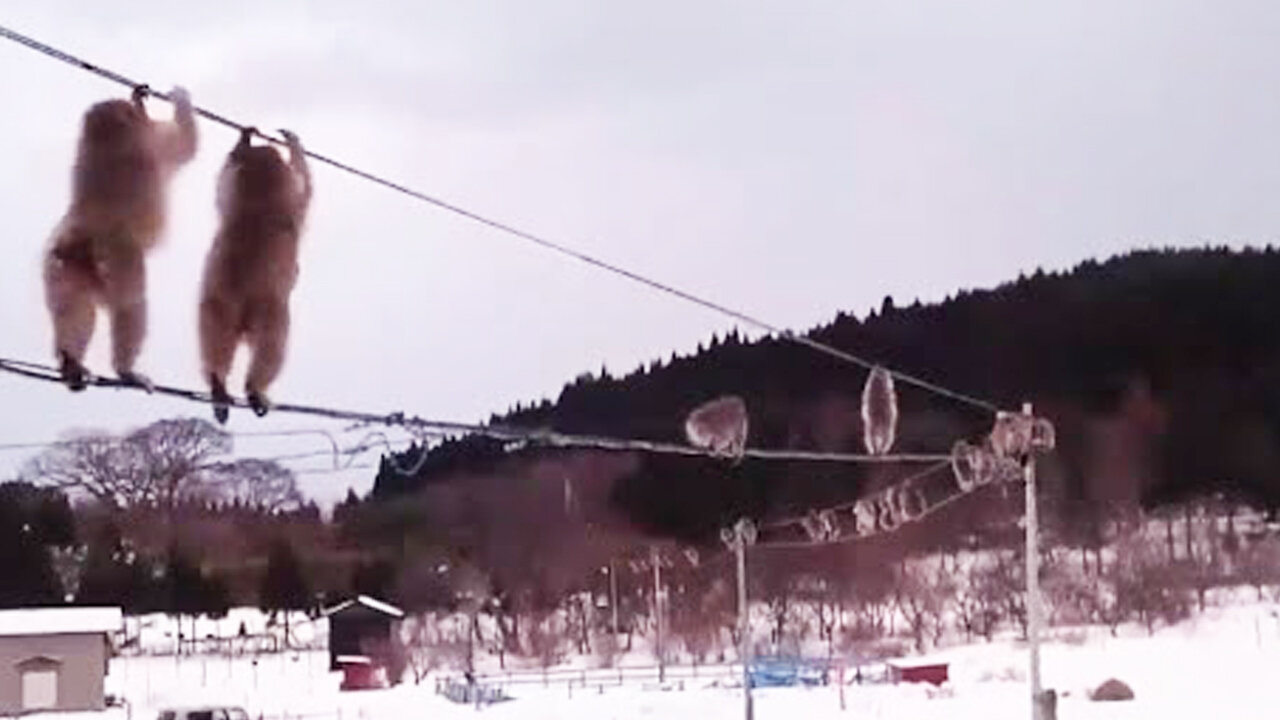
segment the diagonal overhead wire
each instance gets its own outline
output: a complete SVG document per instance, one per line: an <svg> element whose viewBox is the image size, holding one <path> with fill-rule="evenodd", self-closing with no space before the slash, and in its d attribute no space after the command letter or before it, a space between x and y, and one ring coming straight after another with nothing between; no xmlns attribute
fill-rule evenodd
<svg viewBox="0 0 1280 720"><path fill-rule="evenodd" d="M312 151L306 150L306 155L317 161L428 204L549 250L733 319L765 332L867 370L880 366L876 362L783 328L778 325L590 255L566 245L506 223ZM109 81L132 88L145 85L128 77L65 52L1 25L0 36L37 52L97 75ZM1000 410L995 404L945 387L924 379L886 368L896 380L994 414ZM246 126L217 113L197 107L195 113L206 119L236 130L245 130ZM168 95L148 88L150 94L169 101ZM285 141L257 132L266 140L281 144Z"/></svg>

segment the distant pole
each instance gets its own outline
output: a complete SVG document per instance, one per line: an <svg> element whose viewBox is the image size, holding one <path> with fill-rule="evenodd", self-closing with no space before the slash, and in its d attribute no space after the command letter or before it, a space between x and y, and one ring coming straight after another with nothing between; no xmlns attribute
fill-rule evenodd
<svg viewBox="0 0 1280 720"><path fill-rule="evenodd" d="M838 666L838 686L840 709L842 711L846 710L845 683L845 664L843 660L841 660Z"/></svg>
<svg viewBox="0 0 1280 720"><path fill-rule="evenodd" d="M655 632L655 647L658 663L660 683L665 681L665 667L663 651L663 618L661 598L661 559L657 546L651 546L651 562L653 570L653 581L654 585L653 592Z"/></svg>
<svg viewBox="0 0 1280 720"><path fill-rule="evenodd" d="M739 653L743 668L742 673L744 712L744 720L753 720L754 716L750 677L751 647L750 640L749 600L747 594L746 571L746 547L755 542L756 528L749 519L741 518L735 525L732 531L725 531L723 538L735 551L737 570L738 620L740 649Z"/></svg>
<svg viewBox="0 0 1280 720"><path fill-rule="evenodd" d="M1028 625L1029 671L1033 720L1050 720L1042 717L1040 639L1043 618L1038 574L1040 562L1035 453L1028 449L1024 466L1025 492L1026 598ZM1029 417L1033 415L1032 403L1023 403L1022 412Z"/></svg>
<svg viewBox="0 0 1280 720"><path fill-rule="evenodd" d="M615 561L611 558L609 562L609 568L608 568L610 584L610 603L612 614L612 621L613 633L615 637L619 634L619 613Z"/></svg>

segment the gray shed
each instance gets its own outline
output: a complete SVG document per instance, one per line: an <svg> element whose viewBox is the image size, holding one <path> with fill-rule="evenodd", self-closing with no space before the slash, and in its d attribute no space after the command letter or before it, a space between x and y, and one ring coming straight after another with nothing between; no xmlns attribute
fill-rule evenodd
<svg viewBox="0 0 1280 720"><path fill-rule="evenodd" d="M106 707L104 686L111 652L112 635L123 628L123 617L120 608L100 607L42 607L0 611L0 713L5 715L41 711L100 711Z"/></svg>

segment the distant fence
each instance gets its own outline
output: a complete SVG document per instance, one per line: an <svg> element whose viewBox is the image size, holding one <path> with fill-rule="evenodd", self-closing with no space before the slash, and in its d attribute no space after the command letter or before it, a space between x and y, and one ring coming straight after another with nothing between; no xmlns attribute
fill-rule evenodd
<svg viewBox="0 0 1280 720"><path fill-rule="evenodd" d="M516 686L563 686L569 691L664 683L676 690L703 683L715 683L738 687L742 680L742 665L736 662L693 665L644 665L581 669L521 669L476 675L476 684L501 688ZM779 664L795 666L796 683L838 682L837 661L791 658L762 657L753 662L752 671L753 684L765 684L765 675L776 675ZM843 674L845 684L878 684L888 681L888 666L882 662L848 663ZM461 682L458 676L451 675L438 681L451 680ZM818 674L826 676L819 681Z"/></svg>
<svg viewBox="0 0 1280 720"><path fill-rule="evenodd" d="M561 686L582 688L615 687L630 684L669 682L680 684L696 681L711 681L741 678L741 665L730 664L674 665L659 666L647 665L573 669L560 668L538 669L524 669L487 673L476 677L477 684L495 685L501 687L522 685Z"/></svg>
<svg viewBox="0 0 1280 720"><path fill-rule="evenodd" d="M276 713L260 713L250 715L251 720L369 720L372 716L363 708L345 710L340 708L334 710L307 712L293 712L283 711Z"/></svg>
<svg viewBox="0 0 1280 720"><path fill-rule="evenodd" d="M501 686L478 682L472 683L452 677L436 679L435 688L436 693L454 702L462 704L486 705L510 699L506 694Z"/></svg>
<svg viewBox="0 0 1280 720"><path fill-rule="evenodd" d="M178 640L144 646L138 643L136 637L126 639L117 634L116 645L118 653L123 656L153 656L193 655L240 656L299 651L325 650L328 646L326 638L313 638L306 641L292 640L286 644L282 635L263 633L263 634L222 636L210 635L203 637L185 637Z"/></svg>

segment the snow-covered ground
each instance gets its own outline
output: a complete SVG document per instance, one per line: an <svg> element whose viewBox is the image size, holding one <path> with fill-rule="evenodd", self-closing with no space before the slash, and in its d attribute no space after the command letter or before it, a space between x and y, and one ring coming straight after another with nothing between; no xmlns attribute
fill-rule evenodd
<svg viewBox="0 0 1280 720"><path fill-rule="evenodd" d="M1043 649L1044 684L1060 692L1059 718L1136 718L1225 716L1235 719L1275 717L1275 670L1280 667L1280 627L1272 604L1241 603L1210 610L1180 625L1158 631L1150 638L1140 629L1122 629L1118 638L1103 629L1055 630L1058 638ZM328 673L323 650L247 657L121 657L112 661L107 690L130 699L133 718L151 718L159 707L207 702L238 703L255 716L372 719L476 717L478 710L437 697L432 679L383 691L338 692L339 675ZM951 683L940 690L910 685L846 685L843 712L838 686L755 690L757 719L774 718L1029 718L1025 647L1012 641L960 646L929 655L951 663ZM742 717L741 689L715 686L714 680L685 681L684 690L658 690L640 683L609 687L521 684L507 688L514 699L478 711L496 720L690 718L714 720ZM1132 686L1137 700L1126 703L1092 703L1085 691L1112 676ZM238 620L224 622L225 627L238 626Z"/></svg>

